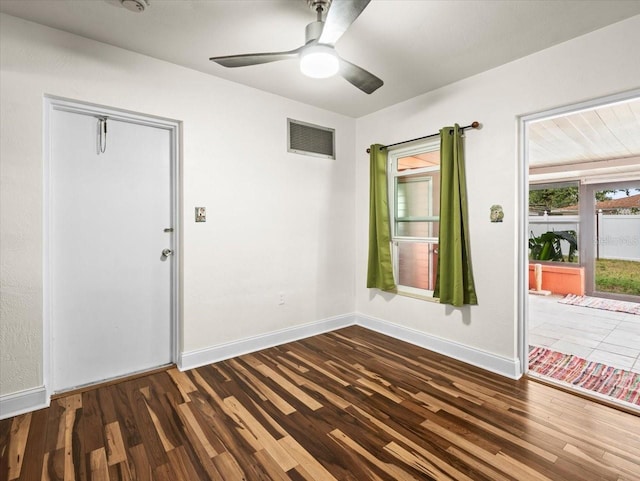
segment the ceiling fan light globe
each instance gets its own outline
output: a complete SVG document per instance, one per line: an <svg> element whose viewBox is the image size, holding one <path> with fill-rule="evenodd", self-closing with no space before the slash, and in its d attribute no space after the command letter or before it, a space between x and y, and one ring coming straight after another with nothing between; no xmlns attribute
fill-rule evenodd
<svg viewBox="0 0 640 481"><path fill-rule="evenodd" d="M300 60L300 69L303 74L312 78L328 78L338 73L339 67L339 60L333 48L322 45L318 45L307 48L301 55Z"/></svg>

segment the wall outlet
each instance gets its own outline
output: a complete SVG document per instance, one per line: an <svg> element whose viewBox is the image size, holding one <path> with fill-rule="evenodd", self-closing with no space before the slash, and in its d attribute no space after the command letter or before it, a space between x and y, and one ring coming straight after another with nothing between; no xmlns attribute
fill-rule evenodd
<svg viewBox="0 0 640 481"><path fill-rule="evenodd" d="M284 292L280 292L279 295L278 301L278 305L284 305L285 303L285 296Z"/></svg>
<svg viewBox="0 0 640 481"><path fill-rule="evenodd" d="M204 207L195 207L195 222L206 222L206 208Z"/></svg>

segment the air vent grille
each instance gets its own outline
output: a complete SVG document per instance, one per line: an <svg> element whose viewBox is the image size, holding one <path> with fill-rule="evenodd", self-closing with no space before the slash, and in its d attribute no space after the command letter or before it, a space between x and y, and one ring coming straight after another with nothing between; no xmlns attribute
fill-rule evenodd
<svg viewBox="0 0 640 481"><path fill-rule="evenodd" d="M301 154L335 159L335 130L330 128L315 125L291 119L287 119L288 127L288 151Z"/></svg>

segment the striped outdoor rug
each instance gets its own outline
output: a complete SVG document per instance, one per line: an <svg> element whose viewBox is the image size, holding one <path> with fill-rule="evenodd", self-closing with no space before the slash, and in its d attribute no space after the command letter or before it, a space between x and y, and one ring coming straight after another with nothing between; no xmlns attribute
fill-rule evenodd
<svg viewBox="0 0 640 481"><path fill-rule="evenodd" d="M597 362L589 361L579 357L558 352L542 347L530 346L529 357L529 369L539 374L568 383L574 386L593 391L623 401L640 406L640 374L611 367Z"/></svg>
<svg viewBox="0 0 640 481"><path fill-rule="evenodd" d="M558 302L565 304L587 307L605 310L635 314L640 315L640 303L621 301L610 299L600 298L585 296L580 296L569 294Z"/></svg>

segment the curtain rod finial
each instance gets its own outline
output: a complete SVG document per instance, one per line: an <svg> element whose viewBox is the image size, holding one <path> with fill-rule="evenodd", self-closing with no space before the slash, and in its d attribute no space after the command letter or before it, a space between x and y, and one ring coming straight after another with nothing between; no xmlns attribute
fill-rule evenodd
<svg viewBox="0 0 640 481"><path fill-rule="evenodd" d="M477 121L475 121L471 123L471 127L475 129L479 127L480 125L481 124Z"/></svg>
<svg viewBox="0 0 640 481"><path fill-rule="evenodd" d="M366 154L367 152L369 154L371 150L369 149L371 148L367 148L366 150Z"/></svg>

